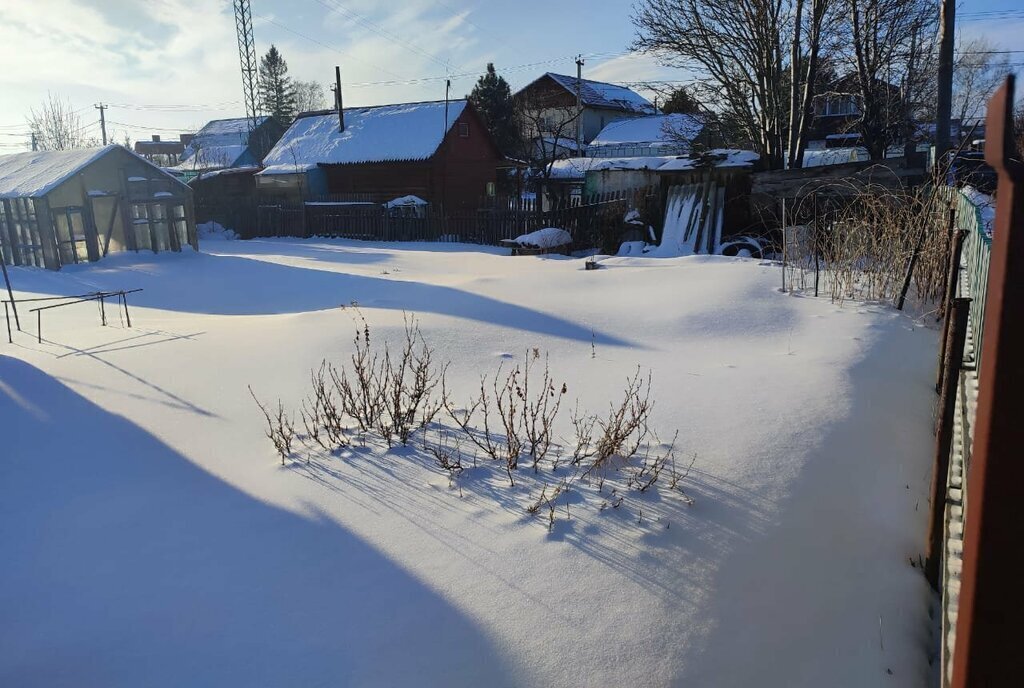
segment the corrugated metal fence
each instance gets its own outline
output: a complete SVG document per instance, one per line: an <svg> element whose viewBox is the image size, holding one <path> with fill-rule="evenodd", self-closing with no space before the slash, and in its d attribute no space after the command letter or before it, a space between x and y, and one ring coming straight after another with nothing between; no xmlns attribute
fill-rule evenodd
<svg viewBox="0 0 1024 688"><path fill-rule="evenodd" d="M942 610L941 625L942 688L949 686L959 603L960 579L967 491L966 482L974 433L982 339L991 244L991 236L979 208L959 189L947 188L942 190L955 206L957 227L966 230L956 296L971 298L964 356L959 376L948 482L946 490L945 525L941 595Z"/></svg>

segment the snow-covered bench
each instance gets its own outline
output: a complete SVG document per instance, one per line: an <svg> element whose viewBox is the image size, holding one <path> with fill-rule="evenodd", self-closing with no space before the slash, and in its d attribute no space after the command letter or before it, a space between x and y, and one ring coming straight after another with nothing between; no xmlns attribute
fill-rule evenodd
<svg viewBox="0 0 1024 688"><path fill-rule="evenodd" d="M520 255L538 255L554 253L569 255L572 242L572 236L564 229L550 227L541 229L510 239L502 240L501 245L511 249L513 256Z"/></svg>

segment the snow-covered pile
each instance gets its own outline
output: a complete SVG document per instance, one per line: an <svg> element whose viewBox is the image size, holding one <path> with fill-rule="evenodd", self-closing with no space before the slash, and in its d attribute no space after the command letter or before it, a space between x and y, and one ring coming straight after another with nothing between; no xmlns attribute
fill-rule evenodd
<svg viewBox="0 0 1024 688"><path fill-rule="evenodd" d="M549 227L539 229L529 233L516 237L513 241L520 246L526 248L544 249L564 246L572 243L572 238L569 232L564 229Z"/></svg>
<svg viewBox="0 0 1024 688"><path fill-rule="evenodd" d="M383 205L387 208L406 206L418 206L427 205L428 203L423 199L414 195L406 195L387 202Z"/></svg>
<svg viewBox="0 0 1024 688"><path fill-rule="evenodd" d="M196 224L197 234L200 240L234 240L240 237L234 230L224 227L220 224L214 221L207 222Z"/></svg>
<svg viewBox="0 0 1024 688"><path fill-rule="evenodd" d="M213 241L200 253L123 254L54 272L11 268L18 298L131 287L131 330L107 306L108 327L101 327L93 303L48 313L41 345L27 332L0 348L0 686L664 686L919 686L929 678L930 590L914 566L925 540L935 335L890 309L782 294L777 265L712 256L682 258L606 257L594 272L577 260L509 260L502 249L455 244L382 244L328 240ZM543 361L567 388L551 454L535 474L525 459L515 473L516 485L458 435L416 434L408 447L358 441L331 454L296 436L293 458L282 468L249 391L295 414L321 361L346 362L365 317L374 346L401 346L406 313L415 313L439 363L452 360L445 385L459 406L480 390L480 375ZM601 412L638 368L653 377L651 425L667 444L678 428L674 466L692 506L671 485L672 467L646 492L624 487L624 473L601 485L572 466L572 407ZM460 445L464 470L452 484L423 440ZM554 527L548 532L548 506L526 510L564 480L573 487L554 499Z"/></svg>

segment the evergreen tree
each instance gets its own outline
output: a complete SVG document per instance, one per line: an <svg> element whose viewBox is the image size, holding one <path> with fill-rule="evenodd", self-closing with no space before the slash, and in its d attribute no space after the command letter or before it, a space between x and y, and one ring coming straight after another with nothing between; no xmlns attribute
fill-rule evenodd
<svg viewBox="0 0 1024 688"><path fill-rule="evenodd" d="M700 105L691 93L684 88L677 88L670 93L660 111L665 114L698 114L700 111Z"/></svg>
<svg viewBox="0 0 1024 688"><path fill-rule="evenodd" d="M296 114L296 101L297 91L292 78L288 76L288 68L287 63L273 44L272 44L266 55L261 58L258 84L259 90L260 104L263 111L278 120L281 124L288 125Z"/></svg>
<svg viewBox="0 0 1024 688"><path fill-rule="evenodd" d="M479 78L472 91L467 97L480 114L499 149L504 155L511 155L516 149L520 138L516 122L510 86L504 78L496 74L493 63L488 63L485 74Z"/></svg>

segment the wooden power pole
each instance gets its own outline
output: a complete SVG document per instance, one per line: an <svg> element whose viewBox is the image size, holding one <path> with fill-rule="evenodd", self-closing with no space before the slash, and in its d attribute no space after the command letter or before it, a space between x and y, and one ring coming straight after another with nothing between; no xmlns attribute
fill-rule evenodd
<svg viewBox="0 0 1024 688"><path fill-rule="evenodd" d="M941 165L945 154L952 147L951 134L953 59L955 34L955 0L941 0L940 9L939 48L937 71L938 87L936 109L936 130L935 134L936 162Z"/></svg>
<svg viewBox="0 0 1024 688"><path fill-rule="evenodd" d="M102 139L102 143L105 147L108 141L107 137L107 133L105 123L105 109L108 107L104 104L100 103L94 106L99 111L100 115L100 120Z"/></svg>
<svg viewBox="0 0 1024 688"><path fill-rule="evenodd" d="M577 55L576 62L577 71L576 86L576 103L577 107L575 132L576 154L580 156L582 148L582 69L584 62L581 55Z"/></svg>

